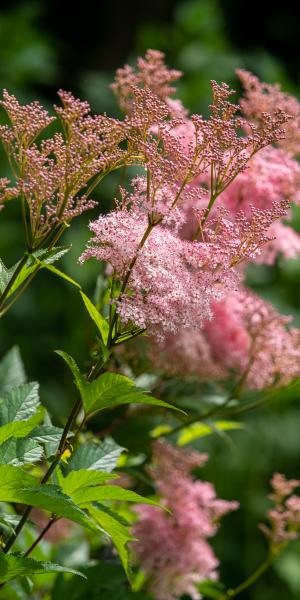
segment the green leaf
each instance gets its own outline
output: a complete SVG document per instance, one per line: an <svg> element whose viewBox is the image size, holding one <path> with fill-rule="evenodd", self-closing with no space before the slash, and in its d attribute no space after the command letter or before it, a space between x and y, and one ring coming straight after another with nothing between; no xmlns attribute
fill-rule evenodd
<svg viewBox="0 0 300 600"><path fill-rule="evenodd" d="M201 594L202 595L206 598L208 598L214 600L218 600L222 598L224 598L225 592L225 588L223 584L222 583L209 580L205 580L200 583L197 587Z"/></svg>
<svg viewBox="0 0 300 600"><path fill-rule="evenodd" d="M69 283L70 283L81 290L81 285L65 273L52 265L53 264L48 264L44 261L41 261L40 263L42 267L46 268L48 270L53 273L57 276L65 280Z"/></svg>
<svg viewBox="0 0 300 600"><path fill-rule="evenodd" d="M61 438L64 429L50 425L40 425L32 430L29 437L40 443L49 443L58 444Z"/></svg>
<svg viewBox="0 0 300 600"><path fill-rule="evenodd" d="M21 421L29 419L32 415L36 413L37 408L39 405L39 387L38 383L35 382L31 383L26 383L20 386L12 388L0 397L0 424L3 425L15 421Z"/></svg>
<svg viewBox="0 0 300 600"><path fill-rule="evenodd" d="M55 353L62 357L64 361L65 361L72 373L74 377L74 382L80 392L81 396L83 395L84 391L85 380L79 369L79 368L74 358L65 352L61 350L56 350Z"/></svg>
<svg viewBox="0 0 300 600"><path fill-rule="evenodd" d="M211 434L228 430L235 430L244 428L244 424L240 422L232 421L216 421L210 424L206 423L195 423L183 429L180 433L177 442L178 446L183 446L199 438L204 437Z"/></svg>
<svg viewBox="0 0 300 600"><path fill-rule="evenodd" d="M95 564L82 567L80 566L81 571L87 576L87 581L71 576L58 575L54 584L54 588L51 592L51 600L61 600L64 598L68 600L151 600L145 591L141 592L135 592L130 589L122 566L115 561L111 560L101 560Z"/></svg>
<svg viewBox="0 0 300 600"><path fill-rule="evenodd" d="M155 398L135 385L133 381L127 377L116 373L104 373L92 382L88 382L81 373L74 359L65 352L59 350L55 352L62 357L68 365L74 377L74 381L80 393L85 411L89 415L104 409L130 403L153 405L178 411L186 415L183 411L172 405L161 400Z"/></svg>
<svg viewBox="0 0 300 600"><path fill-rule="evenodd" d="M45 267L50 264L58 260L69 251L70 247L63 246L61 247L57 247L50 250L46 249L42 249L34 252L28 255L26 262L17 277L9 291L7 298L9 298L33 272L37 266ZM0 273L1 291L2 293L14 274L20 262L19 260L14 266L7 270L2 262L0 268Z"/></svg>
<svg viewBox="0 0 300 600"><path fill-rule="evenodd" d="M43 574L51 572L69 572L80 576L85 577L83 574L76 570L49 562L35 560L31 558L27 558L11 554L0 553L0 583L6 582L19 576L31 576L39 573Z"/></svg>
<svg viewBox="0 0 300 600"><path fill-rule="evenodd" d="M148 504L156 506L160 506L158 502L140 495L130 490L125 489L116 485L103 485L99 487L89 487L76 490L72 494L72 498L75 503L79 505L94 502L114 501L131 502L142 504Z"/></svg>
<svg viewBox="0 0 300 600"><path fill-rule="evenodd" d="M64 494L58 486L49 484L45 485L38 485L34 477L25 472L22 468L9 465L0 465L0 479L1 483L0 490L0 501L27 504L31 506L35 506L71 520L95 532L95 525L80 508L78 508L68 496Z"/></svg>
<svg viewBox="0 0 300 600"><path fill-rule="evenodd" d="M80 292L82 298L88 312L90 316L96 325L100 333L102 340L105 345L107 344L108 335L109 331L109 327L108 323L88 297L82 292Z"/></svg>
<svg viewBox="0 0 300 600"><path fill-rule="evenodd" d="M65 472L76 471L83 469L110 472L114 469L117 463L118 459L124 448L120 447L112 438L107 438L102 442L88 442L77 448L68 464L65 468Z"/></svg>
<svg viewBox="0 0 300 600"><path fill-rule="evenodd" d="M21 438L25 437L39 424L43 417L44 408L41 408L29 419L25 421L14 421L6 424L0 427L0 444L3 444L7 440L13 437L17 438Z"/></svg>
<svg viewBox="0 0 300 600"><path fill-rule="evenodd" d="M64 493L73 498L73 494L77 492L81 493L81 491L89 488L93 489L93 487L101 485L107 481L114 479L119 477L110 473L106 473L99 471L97 471L82 469L80 470L74 470L68 473L65 477L59 475L59 483Z"/></svg>
<svg viewBox="0 0 300 600"><path fill-rule="evenodd" d="M17 386L22 384L26 382L26 377L23 365L20 354L19 348L15 345L5 356L0 363L0 394L2 394L6 391L13 386Z"/></svg>
<svg viewBox="0 0 300 600"><path fill-rule="evenodd" d="M95 521L110 537L117 549L126 573L129 579L131 578L129 563L129 558L128 543L135 540L130 533L129 528L121 523L110 513L104 510L91 506L87 509Z"/></svg>
<svg viewBox="0 0 300 600"><path fill-rule="evenodd" d="M155 398L133 384L135 383L127 377L116 373L104 373L91 383L81 382L82 396L83 403L86 413L90 414L107 408L129 403L154 405L156 406L178 410L177 408L161 400Z"/></svg>
<svg viewBox="0 0 300 600"><path fill-rule="evenodd" d="M0 464L11 464L17 466L24 464L32 464L40 460L43 454L43 450L41 446L34 440L30 439L17 439L13 438L8 440L0 446Z"/></svg>

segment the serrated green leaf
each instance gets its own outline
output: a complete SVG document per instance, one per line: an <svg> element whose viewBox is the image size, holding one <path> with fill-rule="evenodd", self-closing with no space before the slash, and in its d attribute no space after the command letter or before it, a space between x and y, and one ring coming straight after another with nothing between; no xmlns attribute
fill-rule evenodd
<svg viewBox="0 0 300 600"><path fill-rule="evenodd" d="M35 382L23 384L17 387L13 387L0 397L0 424L3 425L15 421L21 421L29 419L36 411L39 404L39 385Z"/></svg>
<svg viewBox="0 0 300 600"><path fill-rule="evenodd" d="M87 414L94 413L107 408L131 403L153 405L174 410L180 410L175 407L161 400L155 398L140 388L136 387L133 381L126 377L117 373L103 373L95 380L90 383L81 382L82 398L84 407Z"/></svg>
<svg viewBox="0 0 300 600"><path fill-rule="evenodd" d="M44 408L40 407L38 411L29 419L25 421L16 421L8 423L0 427L0 445L2 444L12 437L17 438L22 438L27 436L41 421L43 417Z"/></svg>
<svg viewBox="0 0 300 600"><path fill-rule="evenodd" d="M208 423L195 423L183 429L180 433L177 442L178 446L183 446L199 438L218 432L230 430L235 430L244 428L244 424L240 422L232 421L216 421L210 424Z"/></svg>
<svg viewBox="0 0 300 600"><path fill-rule="evenodd" d="M42 268L58 260L69 251L70 247L61 247L55 247L50 250L46 249L38 250L28 255L26 262L18 275L9 291L7 298L9 298L33 272L38 265ZM2 262L1 269L2 278L0 280L2 282L2 287L1 291L3 292L5 288L14 274L20 262L19 260L14 266L7 270Z"/></svg>
<svg viewBox="0 0 300 600"><path fill-rule="evenodd" d="M88 382L81 373L73 357L61 350L55 352L62 357L68 365L74 377L74 381L80 393L85 411L87 415L112 407L130 403L152 405L175 410L185 414L183 411L172 405L161 400L155 398L140 388L136 386L132 380L125 376L111 372L102 374L92 382Z"/></svg>
<svg viewBox="0 0 300 600"><path fill-rule="evenodd" d="M0 490L0 501L20 503L38 507L71 520L95 532L95 525L80 508L78 508L68 496L62 492L58 486L49 484L45 485L38 485L34 477L25 472L22 468L9 465L0 465L0 479L1 483Z"/></svg>
<svg viewBox="0 0 300 600"><path fill-rule="evenodd" d="M40 443L59 443L64 429L50 425L40 425L32 430L29 437Z"/></svg>
<svg viewBox="0 0 300 600"><path fill-rule="evenodd" d="M27 558L11 554L0 553L0 583L3 583L20 576L31 576L39 573L42 574L52 572L69 572L80 576L85 577L82 573L71 568L49 562L35 560L31 558Z"/></svg>
<svg viewBox="0 0 300 600"><path fill-rule="evenodd" d="M26 382L26 377L19 349L17 346L14 346L3 358L0 363L0 394L2 394L14 386L18 386Z"/></svg>
<svg viewBox="0 0 300 600"><path fill-rule="evenodd" d="M140 504L148 504L156 506L160 506L158 502L140 495L135 492L123 488L116 485L103 485L99 487L82 488L74 491L71 495L74 502L79 505L85 505L91 502L118 501L139 503Z"/></svg>
<svg viewBox="0 0 300 600"><path fill-rule="evenodd" d="M125 450L120 446L111 438L107 438L102 442L88 442L77 448L68 464L65 468L65 472L76 471L83 469L102 471L109 473L115 468L120 454Z"/></svg>
<svg viewBox="0 0 300 600"><path fill-rule="evenodd" d="M82 292L80 292L82 298L86 308L91 318L96 325L100 333L102 340L105 345L107 344L108 335L109 331L109 327L108 323L88 297Z"/></svg>
<svg viewBox="0 0 300 600"><path fill-rule="evenodd" d="M74 358L67 353L61 350L56 350L55 353L62 357L64 361L65 361L72 373L74 377L74 382L78 389L79 389L81 396L82 396L84 392L84 388L85 380L79 369L79 368Z"/></svg>
<svg viewBox="0 0 300 600"><path fill-rule="evenodd" d="M15 466L19 466L23 464L32 464L40 460L43 454L43 450L41 446L34 440L30 439L17 439L13 438L8 440L0 446L0 464L10 464Z"/></svg>
<svg viewBox="0 0 300 600"><path fill-rule="evenodd" d="M82 470L74 470L70 472L64 477L61 475L58 480L61 487L64 493L73 498L73 494L78 492L79 494L87 488L91 488L91 489L95 486L103 485L106 481L118 478L118 476L110 473L106 473L99 471L80 469Z"/></svg>
<svg viewBox="0 0 300 600"><path fill-rule="evenodd" d="M87 509L97 524L99 524L103 531L109 535L117 549L125 571L129 579L131 578L129 563L129 558L128 543L135 540L130 533L129 528L122 524L114 517L110 513L98 508L91 506Z"/></svg>

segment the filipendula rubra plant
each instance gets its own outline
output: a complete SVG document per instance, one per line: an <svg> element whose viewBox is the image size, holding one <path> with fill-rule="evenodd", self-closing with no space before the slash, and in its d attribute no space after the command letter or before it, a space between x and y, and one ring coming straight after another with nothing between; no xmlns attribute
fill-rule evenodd
<svg viewBox="0 0 300 600"><path fill-rule="evenodd" d="M37 573L70 570L69 566L28 558L58 520L67 519L82 526L98 541L104 532L111 537L130 580L137 586L129 564L129 547L146 575L143 582L158 600L172 600L186 594L200 599L202 580L216 580L218 562L207 540L215 534L219 517L238 506L234 501L218 500L212 484L195 480L190 470L206 461L206 456L156 441L152 468L145 470L153 479L158 497L146 497L114 483L112 471L122 450L112 439L94 439L86 424L98 413L109 408L112 422L107 429L111 435L120 425L112 410L119 405L131 405L123 418L129 419L146 404L165 421L149 433L144 445L153 437L170 436L180 447L203 434L203 419L220 415L224 419L213 423L214 431L242 426L227 418L258 406L300 375L299 330L290 326L290 318L279 314L273 307L245 288L245 265L255 262L273 263L279 253L291 258L300 251L300 238L283 220L289 219L291 203L299 201L300 168L296 158L299 148L299 105L295 99L243 72L239 74L247 92L238 106L231 102L232 90L224 83L211 82L212 98L209 118L192 115L173 96L173 83L182 74L167 67L161 52L151 50L132 67L118 70L113 88L125 117L118 119L91 114L89 105L60 90L61 105L51 117L36 101L24 107L5 90L2 102L9 123L0 127L0 134L12 171L12 181L1 178L1 206L18 198L24 230L25 253L11 269L0 263L0 316L4 315L21 296L40 269L48 269L80 288L76 281L52 265L69 249L57 245L74 218L96 206L91 193L106 175L121 167L138 166L140 174L119 189L113 209L89 224L93 236L79 259L82 264L93 258L105 264L107 279L97 305L80 289L83 303L98 331L92 355L96 358L84 375L72 357L58 350L71 370L79 395L63 429L53 426L45 409L40 406L37 383L27 383L17 350L10 351L1 364L0 458L1 482L0 502L6 503L1 520L3 532L0 560L0 581L2 586L20 576L34 577ZM170 403L163 379L170 377L192 378L196 385L215 380L224 390L223 402L184 415L180 402ZM272 555L296 534L295 501L290 498L270 516L273 529L268 530ZM158 398L144 390L135 383L142 352L153 374ZM32 532L33 507L51 513L43 528L26 543L26 530ZM256 575L235 590L219 591L224 598L234 596L256 579ZM136 504L137 519L131 531L127 502ZM255 389L259 395L246 401L243 393ZM42 137L51 124L52 136ZM168 414L173 408L180 423ZM4 589L14 590L10 582Z"/></svg>

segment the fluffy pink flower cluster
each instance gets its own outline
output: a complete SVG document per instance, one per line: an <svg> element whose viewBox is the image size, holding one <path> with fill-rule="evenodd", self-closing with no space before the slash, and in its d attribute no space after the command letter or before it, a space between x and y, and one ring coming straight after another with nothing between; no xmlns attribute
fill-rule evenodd
<svg viewBox="0 0 300 600"><path fill-rule="evenodd" d="M260 245L266 241L265 232L270 224L269 212L253 211L252 220L245 220L242 215L236 219L235 225L228 219L226 214L219 213L207 222L202 239L192 241L183 239L177 234L176 225L181 222L180 213L172 211L172 200L167 188L162 189L161 204L165 193L165 208L160 208L159 220L152 224L147 217L147 197L145 197L146 181L138 179L133 194L127 195L123 192L122 202L116 210L102 216L90 224L90 228L94 235L87 249L80 258L81 262L94 257L99 260L108 262L112 268L113 278L124 284L115 303L123 324L132 323L161 339L168 333L176 333L187 328L200 328L211 315L211 302L238 288L240 280L239 270L234 267L244 260L254 258ZM276 214L274 209L271 218ZM159 207L157 203L156 216Z"/></svg>
<svg viewBox="0 0 300 600"><path fill-rule="evenodd" d="M218 499L212 484L194 479L191 474L192 469L203 465L207 459L207 455L192 451L175 448L164 441L154 443L153 464L150 473L162 502L171 512L166 512L156 507L141 505L134 508L139 518L133 527L133 533L139 541L132 543L133 551L147 577L149 577L151 590L157 600L173 600L186 593L196 600L201 597L197 589L197 584L204 579L216 579L217 575L218 560L207 540L216 534L220 518L229 512L238 508L238 503Z"/></svg>
<svg viewBox="0 0 300 600"><path fill-rule="evenodd" d="M293 494L294 489L300 486L300 480L287 480L283 474L275 473L271 481L273 491L269 498L274 502L274 507L268 513L270 526L260 525L260 529L264 532L268 539L270 544L272 553L276 554L279 551L290 541L298 538L300 529L300 499L299 495Z"/></svg>
<svg viewBox="0 0 300 600"><path fill-rule="evenodd" d="M300 375L300 330L289 326L291 318L279 314L271 305L247 290L227 295L222 301L213 301L213 317L199 330L192 329L169 337L158 345L153 341L148 355L157 367L174 375L186 375L193 376L202 381L210 379L223 379L233 376L243 385L249 388L262 389L277 385L285 385Z"/></svg>

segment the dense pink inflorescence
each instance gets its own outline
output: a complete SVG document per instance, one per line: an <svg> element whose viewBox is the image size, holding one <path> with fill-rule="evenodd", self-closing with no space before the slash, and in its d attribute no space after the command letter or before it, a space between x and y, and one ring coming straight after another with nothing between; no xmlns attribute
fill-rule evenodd
<svg viewBox="0 0 300 600"><path fill-rule="evenodd" d="M223 300L213 302L212 306L213 318L205 322L201 330L190 329L159 343L151 341L149 355L153 360L155 366L175 375L186 375L193 376L200 380L207 380L212 378L223 379L232 376L249 388L263 389L275 385L284 385L300 375L300 330L289 326L291 318L279 314L271 305L250 292L240 290L225 296Z"/></svg>
<svg viewBox="0 0 300 600"><path fill-rule="evenodd" d="M260 525L260 529L264 532L268 539L270 544L272 553L276 554L290 541L298 538L300 529L300 496L293 493L295 488L300 487L300 480L289 480L283 475L279 473L275 473L271 481L273 491L270 497L274 504L273 508L269 510L268 515L270 526Z"/></svg>
<svg viewBox="0 0 300 600"><path fill-rule="evenodd" d="M151 590L158 600L173 600L187 593L196 600L201 597L195 585L204 579L215 579L217 575L218 560L207 540L216 534L220 518L227 513L238 508L238 503L218 499L212 484L194 479L191 474L192 469L203 465L207 459L207 455L175 448L163 441L155 442L153 454L153 465L150 472L161 501L172 513L168 513L156 507L142 505L135 508L139 518L133 528L133 533L139 540L132 544L133 551L143 570L150 579Z"/></svg>
<svg viewBox="0 0 300 600"><path fill-rule="evenodd" d="M204 325L204 321L212 316L211 302L238 288L241 276L236 266L246 259L255 258L261 244L269 239L265 233L276 216L282 216L282 207L273 207L273 212L253 210L251 219L244 219L242 214L236 216L235 223L230 222L225 211L217 211L215 217L207 220L200 239L192 241L183 239L177 234L178 226L182 224L180 209L173 206L174 191L167 186L162 187L156 195L155 208L156 222L149 220L149 215L153 218L147 192L147 183L140 178L135 181L133 193L129 195L122 191L122 200L116 210L89 224L94 236L80 260L84 261L93 257L110 264L114 278L122 283L120 296L115 301L122 323L132 323L161 339L168 333L174 333L190 327L198 328Z"/></svg>

